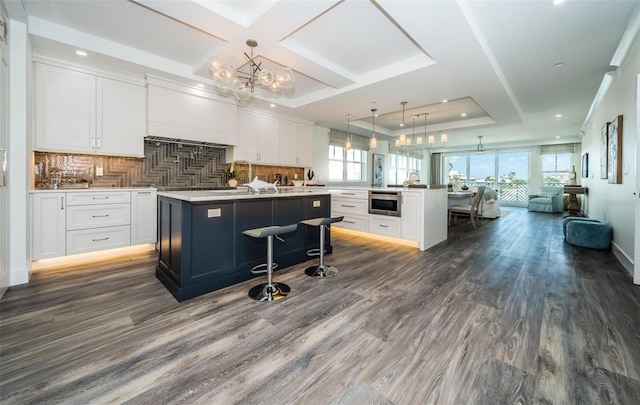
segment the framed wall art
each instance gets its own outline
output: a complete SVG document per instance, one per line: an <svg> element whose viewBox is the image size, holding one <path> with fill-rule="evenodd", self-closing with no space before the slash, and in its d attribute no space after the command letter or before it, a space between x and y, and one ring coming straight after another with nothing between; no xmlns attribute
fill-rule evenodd
<svg viewBox="0 0 640 405"><path fill-rule="evenodd" d="M588 168L589 160L589 155L588 153L584 153L582 156L582 178L588 178L589 176L589 166Z"/></svg>
<svg viewBox="0 0 640 405"><path fill-rule="evenodd" d="M385 155L379 154L373 154L372 177L372 187L383 187L384 183L385 158Z"/></svg>
<svg viewBox="0 0 640 405"><path fill-rule="evenodd" d="M600 179L607 179L607 173L608 167L607 163L608 155L608 128L609 124L608 122L603 125L601 129L600 148Z"/></svg>
<svg viewBox="0 0 640 405"><path fill-rule="evenodd" d="M609 123L608 130L608 149L607 166L608 168L607 173L608 183L615 184L622 184L622 139L623 117L624 116L620 115Z"/></svg>

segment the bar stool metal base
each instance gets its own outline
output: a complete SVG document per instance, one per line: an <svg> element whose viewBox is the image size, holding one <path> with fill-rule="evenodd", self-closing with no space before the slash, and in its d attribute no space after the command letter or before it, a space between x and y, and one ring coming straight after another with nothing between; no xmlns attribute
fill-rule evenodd
<svg viewBox="0 0 640 405"><path fill-rule="evenodd" d="M330 278L336 276L340 271L336 268L331 266L321 265L313 266L309 267L305 270L305 274L312 277L323 278Z"/></svg>
<svg viewBox="0 0 640 405"><path fill-rule="evenodd" d="M272 283L271 286L267 283L263 283L255 286L250 289L248 295L251 298L258 301L273 301L281 299L287 296L291 290L289 286L283 283Z"/></svg>
<svg viewBox="0 0 640 405"><path fill-rule="evenodd" d="M319 265L309 267L305 270L305 274L311 277L320 278L330 278L335 276L339 273L339 269L324 264L324 254L326 253L325 244L325 229L327 225L337 222L342 221L344 217L323 218L317 218L301 221L301 223L310 226L315 226L319 227L319 247L315 249L311 249L306 252L308 256L319 256Z"/></svg>

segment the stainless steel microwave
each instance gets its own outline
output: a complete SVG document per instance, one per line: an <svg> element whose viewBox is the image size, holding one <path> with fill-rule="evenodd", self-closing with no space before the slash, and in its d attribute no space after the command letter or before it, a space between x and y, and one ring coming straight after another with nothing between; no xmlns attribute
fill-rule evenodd
<svg viewBox="0 0 640 405"><path fill-rule="evenodd" d="M397 191L379 191L369 190L369 214L392 216L401 217L401 192Z"/></svg>

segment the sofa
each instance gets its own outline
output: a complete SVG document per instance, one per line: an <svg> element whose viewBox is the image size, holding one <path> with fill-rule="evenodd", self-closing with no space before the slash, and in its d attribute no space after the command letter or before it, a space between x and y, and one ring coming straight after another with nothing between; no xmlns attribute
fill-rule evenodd
<svg viewBox="0 0 640 405"><path fill-rule="evenodd" d="M480 206L481 213L481 217L486 218L494 219L500 216L500 207L498 197L498 193L494 190L486 186L483 196L483 200L484 200Z"/></svg>
<svg viewBox="0 0 640 405"><path fill-rule="evenodd" d="M564 187L540 187L536 194L529 195L528 206L529 211L554 213L559 212L563 212L563 203Z"/></svg>
<svg viewBox="0 0 640 405"><path fill-rule="evenodd" d="M483 196L482 197L483 201L479 208L480 212L480 216L483 218L488 218L492 219L500 217L500 201L498 201L498 192L490 187L485 187ZM478 186L472 186L468 190L474 192L478 191Z"/></svg>

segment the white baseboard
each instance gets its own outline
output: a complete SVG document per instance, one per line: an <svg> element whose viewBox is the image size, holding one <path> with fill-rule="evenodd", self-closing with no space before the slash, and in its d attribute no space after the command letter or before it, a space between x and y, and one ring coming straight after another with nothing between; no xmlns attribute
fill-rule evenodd
<svg viewBox="0 0 640 405"><path fill-rule="evenodd" d="M612 251L614 255L622 265L629 274L633 277L634 275L634 261L629 258L630 257L623 252L615 242L612 241Z"/></svg>

